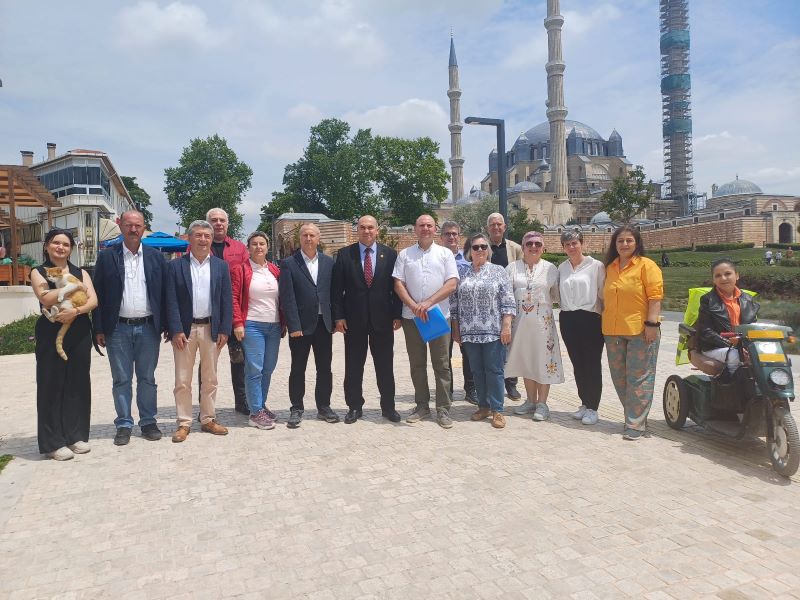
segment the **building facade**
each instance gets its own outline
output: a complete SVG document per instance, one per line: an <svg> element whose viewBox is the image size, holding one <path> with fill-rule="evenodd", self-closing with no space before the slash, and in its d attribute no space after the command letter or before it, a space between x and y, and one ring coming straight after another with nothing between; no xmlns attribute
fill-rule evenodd
<svg viewBox="0 0 800 600"><path fill-rule="evenodd" d="M100 151L76 149L57 156L55 143L47 143L47 160L33 165L33 151L21 151L22 162L61 203L61 207L52 210L52 226L70 230L77 241L70 260L79 267L92 267L96 260L100 240L98 235L105 220L113 223L124 212L135 208L133 201L107 154ZM17 215L21 225L21 252L32 257L38 262L44 260L42 242L47 229L47 215L43 209L31 208L20 208Z"/></svg>

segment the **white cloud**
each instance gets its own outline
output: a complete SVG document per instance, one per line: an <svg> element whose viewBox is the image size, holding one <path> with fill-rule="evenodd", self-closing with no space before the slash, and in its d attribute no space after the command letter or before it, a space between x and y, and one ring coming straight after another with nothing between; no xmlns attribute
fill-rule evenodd
<svg viewBox="0 0 800 600"><path fill-rule="evenodd" d="M121 45L138 48L147 48L165 45L180 45L204 48L215 47L223 41L224 36L210 27L205 11L197 6L177 1L171 3L162 8L154 1L143 0L132 6L123 7L116 19L119 30L118 40Z"/></svg>
<svg viewBox="0 0 800 600"><path fill-rule="evenodd" d="M433 101L413 98L396 105L376 107L363 112L352 112L344 114L344 119L351 124L353 129L364 128L372 128L373 134L386 136L411 137L429 136L436 140L447 134L448 115L440 105Z"/></svg>
<svg viewBox="0 0 800 600"><path fill-rule="evenodd" d="M309 103L301 103L292 107L286 112L289 119L306 123L313 122L317 122L322 118L323 114L317 107Z"/></svg>

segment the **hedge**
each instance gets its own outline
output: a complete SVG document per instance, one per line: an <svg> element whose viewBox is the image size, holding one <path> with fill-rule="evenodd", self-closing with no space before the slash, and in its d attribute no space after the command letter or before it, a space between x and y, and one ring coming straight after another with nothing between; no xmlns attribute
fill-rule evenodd
<svg viewBox="0 0 800 600"><path fill-rule="evenodd" d="M795 244L777 243L767 243L765 246L768 248L772 248L781 249L798 248L800 251L800 244L794 243Z"/></svg>

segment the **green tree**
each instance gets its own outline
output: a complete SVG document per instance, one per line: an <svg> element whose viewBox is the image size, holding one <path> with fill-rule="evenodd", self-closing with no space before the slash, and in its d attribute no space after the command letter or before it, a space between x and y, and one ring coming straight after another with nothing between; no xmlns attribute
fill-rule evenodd
<svg viewBox="0 0 800 600"><path fill-rule="evenodd" d="M262 208L262 212L279 215L291 208L298 212L320 212L336 219L350 220L375 210L377 203L372 184L374 165L372 150L373 139L369 129L358 131L351 139L349 124L338 119L326 119L311 128L309 141L302 157L296 162L286 166L283 180L284 190L273 192L271 202Z"/></svg>
<svg viewBox="0 0 800 600"><path fill-rule="evenodd" d="M544 225L537 219L528 219L528 209L523 207L511 213L506 233L506 238L521 243L523 236L530 231L535 231L544 232Z"/></svg>
<svg viewBox="0 0 800 600"><path fill-rule="evenodd" d="M165 169L165 191L170 205L180 216L182 225L186 227L195 219L204 219L207 211L215 207L223 208L229 214L229 236L240 237L243 217L238 209L245 191L251 187L252 170L248 165L240 161L233 150L229 148L225 139L215 134L205 139L196 138L190 141L190 145L184 149L178 166Z"/></svg>
<svg viewBox="0 0 800 600"><path fill-rule="evenodd" d="M128 191L135 206L143 215L146 229L150 229L153 219L153 215L149 208L151 205L151 196L142 188L136 182L136 177L121 176L121 180Z"/></svg>
<svg viewBox="0 0 800 600"><path fill-rule="evenodd" d="M392 223L398 225L414 223L420 214L429 214L435 216L435 209L447 196L446 184L450 177L446 170L444 161L438 158L439 145L428 137L409 139L377 136L375 140L375 162L377 169L376 182L383 198L392 213Z"/></svg>
<svg viewBox="0 0 800 600"><path fill-rule="evenodd" d="M460 225L462 231L465 235L485 231L487 219L490 214L498 211L499 201L497 195L491 194L487 194L477 201L472 203L458 206L454 209L452 219Z"/></svg>
<svg viewBox="0 0 800 600"><path fill-rule="evenodd" d="M601 196L601 210L606 211L614 222L628 223L635 216L648 208L652 197L651 187L652 181L645 182L645 174L642 166L638 165L627 174L614 178L610 188Z"/></svg>

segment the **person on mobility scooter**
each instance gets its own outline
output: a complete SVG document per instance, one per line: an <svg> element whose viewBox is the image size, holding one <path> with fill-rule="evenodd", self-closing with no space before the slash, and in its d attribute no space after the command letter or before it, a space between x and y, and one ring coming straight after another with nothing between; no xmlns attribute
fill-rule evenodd
<svg viewBox="0 0 800 600"><path fill-rule="evenodd" d="M679 327L681 338L678 349L678 365L688 348L688 362L707 375L669 376L664 388L664 413L668 424L675 429L682 428L687 417L710 430L740 439L746 436L766 437L768 454L775 470L786 477L794 474L800 464L800 438L788 404L794 397L791 364L783 349L783 341L791 339L791 328L756 322L759 304L752 299L753 294L737 287L739 276L733 261L724 258L712 262L713 289L708 290L690 289L690 303L684 321Z"/></svg>

